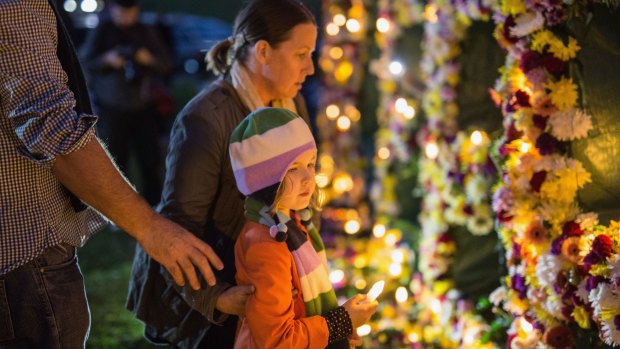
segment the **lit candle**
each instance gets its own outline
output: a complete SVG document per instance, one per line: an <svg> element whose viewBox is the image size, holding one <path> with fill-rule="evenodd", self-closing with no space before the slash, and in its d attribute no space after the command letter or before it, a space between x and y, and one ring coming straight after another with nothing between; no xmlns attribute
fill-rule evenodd
<svg viewBox="0 0 620 349"><path fill-rule="evenodd" d="M383 290L385 282L382 280L380 281L379 281L374 284L373 285L370 290L367 294L367 300L370 302L376 300Z"/></svg>

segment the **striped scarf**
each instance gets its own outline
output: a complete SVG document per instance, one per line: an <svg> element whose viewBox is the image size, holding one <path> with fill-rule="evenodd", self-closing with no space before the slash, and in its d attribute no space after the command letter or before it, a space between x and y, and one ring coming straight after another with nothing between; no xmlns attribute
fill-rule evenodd
<svg viewBox="0 0 620 349"><path fill-rule="evenodd" d="M247 196L245 204L245 215L247 219L270 227L275 226L279 223L285 224L287 228L287 235L286 244L294 259L300 283L307 316L322 315L338 307L337 299L329 278L325 248L321 238L311 221L312 212L308 209L293 213L294 218L298 219L307 232L307 236L297 223L282 212L276 212L275 216L269 215L269 208L257 200Z"/></svg>

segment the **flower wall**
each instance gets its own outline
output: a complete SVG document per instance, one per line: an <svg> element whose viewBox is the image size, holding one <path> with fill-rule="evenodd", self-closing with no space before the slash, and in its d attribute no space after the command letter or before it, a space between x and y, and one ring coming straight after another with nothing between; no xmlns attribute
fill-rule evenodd
<svg viewBox="0 0 620 349"><path fill-rule="evenodd" d="M593 128L592 118L584 107L578 79L574 73L581 44L570 33L569 22L587 21L587 3L574 2L502 0L494 9L497 41L507 52L506 61L492 93L504 115L505 134L498 143L497 150L501 163L502 178L494 195L493 205L500 225L500 234L506 249L506 260L509 271L503 286L492 295L494 302L502 305L503 309L516 317L509 332L509 348L536 348L540 346L555 348L592 348L610 345L620 344L620 300L618 272L619 224L612 221L609 226L600 225L596 213L582 211L577 200L578 191L591 181L591 176L581 162L571 157L569 142L585 138Z"/></svg>
<svg viewBox="0 0 620 349"><path fill-rule="evenodd" d="M580 44L571 33L571 22L588 20L588 2L571 3L552 0L442 1L381 0L377 2L326 1L325 42L322 47L320 65L326 76L323 111L317 122L321 131L321 170L317 175L328 229L336 232L329 248L333 282L342 298L367 291L376 280L387 281L378 312L369 325L357 330L368 348L492 348L505 345L509 348L592 348L620 344L620 257L620 223L600 224L595 213L581 211L576 194L593 179L582 163L570 155L570 141L585 139L596 126L585 104L577 73ZM496 23L495 37L507 56L495 86L489 86L490 96L502 110L504 131L500 139L494 139L482 129L460 129L457 99L461 76L462 41L472 23L491 19ZM489 319L490 303L484 299L477 303L458 290L450 274L458 247L454 234L500 234L508 274L490 298L494 305L495 319ZM373 117L358 109L361 73L367 64L376 78L379 97L372 182L367 190L364 175L370 160L362 158L359 119ZM409 67L399 55L398 46L411 26L423 26L422 34L419 86L410 79ZM417 175L421 203L418 217L402 209L402 183ZM373 49L369 38L374 37L380 55L370 62L367 53Z"/></svg>

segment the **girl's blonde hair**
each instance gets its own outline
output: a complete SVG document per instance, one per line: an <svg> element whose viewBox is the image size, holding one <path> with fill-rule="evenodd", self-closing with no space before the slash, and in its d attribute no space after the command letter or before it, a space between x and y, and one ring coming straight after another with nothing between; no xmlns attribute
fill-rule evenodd
<svg viewBox="0 0 620 349"><path fill-rule="evenodd" d="M281 202L284 194L290 185L291 184L287 184L287 179L288 175L286 175L280 184L276 193L274 201L269 210L270 214L275 214L280 202ZM310 199L308 207L314 212L320 212L321 208L317 201L318 192L318 188L315 184L315 187Z"/></svg>

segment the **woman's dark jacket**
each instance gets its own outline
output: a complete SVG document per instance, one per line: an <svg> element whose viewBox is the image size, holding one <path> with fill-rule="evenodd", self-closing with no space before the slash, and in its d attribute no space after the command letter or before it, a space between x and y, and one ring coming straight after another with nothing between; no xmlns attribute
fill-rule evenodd
<svg viewBox="0 0 620 349"><path fill-rule="evenodd" d="M217 285L210 288L203 279L203 289L194 292L189 286L182 288L176 285L167 271L137 246L130 280L127 307L139 319L146 323L145 336L155 342L174 343L181 348L194 348L200 343L210 343L212 336L219 344L223 338L232 348L237 320L215 311L215 302L218 295L235 283L234 242L244 223L244 196L237 190L228 152L229 140L232 130L251 112L242 102L231 83L224 79L219 79L193 98L178 115L172 128L166 163L166 175L162 197L158 210L164 216L176 222L209 244L226 265L222 271L216 271ZM308 122L307 110L302 97L297 95L295 102L299 114ZM214 322L224 326L213 326Z"/></svg>

